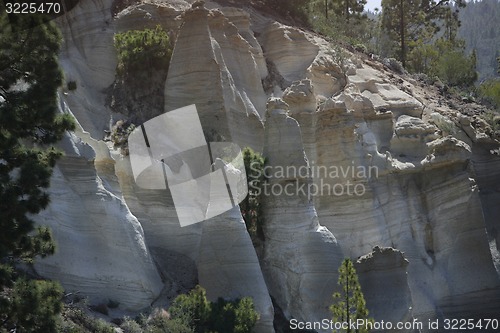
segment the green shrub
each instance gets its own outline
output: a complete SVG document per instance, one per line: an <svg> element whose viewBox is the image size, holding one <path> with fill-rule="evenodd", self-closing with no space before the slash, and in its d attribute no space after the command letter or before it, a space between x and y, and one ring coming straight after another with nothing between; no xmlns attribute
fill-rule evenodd
<svg viewBox="0 0 500 333"><path fill-rule="evenodd" d="M179 319L186 323L195 323L198 328L195 332L200 332L199 328L204 328L210 316L211 307L206 297L206 291L200 286L198 285L187 294L183 294L176 297L169 309L169 313L171 314L172 318Z"/></svg>
<svg viewBox="0 0 500 333"><path fill-rule="evenodd" d="M123 75L131 72L154 68L167 69L169 64L172 52L169 39L167 32L162 29L158 24L155 29L133 30L122 33L115 34L114 39L114 45L118 55L118 73Z"/></svg>
<svg viewBox="0 0 500 333"><path fill-rule="evenodd" d="M490 80L485 82L479 86L479 96L484 100L489 103L490 103L498 109L500 109L500 80L498 79L496 80Z"/></svg>
<svg viewBox="0 0 500 333"><path fill-rule="evenodd" d="M258 313L255 310L253 302L251 298L247 297L240 299L229 301L220 298L215 302L210 303L207 299L205 290L201 286L197 286L186 295L179 295L174 301L169 310L171 318L160 317L161 325L155 323L155 326L161 326L167 323L178 325L182 327L190 325L196 333L208 332L227 333L250 333L259 317ZM188 332L177 329L171 332Z"/></svg>
<svg viewBox="0 0 500 333"><path fill-rule="evenodd" d="M431 75L432 70L440 56L439 51L433 44L427 44L422 41L423 40L419 40L411 43L412 49L408 56L408 68L411 72L416 73L424 73L427 75Z"/></svg>
<svg viewBox="0 0 500 333"><path fill-rule="evenodd" d="M253 327L259 318L259 314L255 310L254 306L253 301L250 297L245 297L236 302L235 315L236 318L235 321L234 333L250 333Z"/></svg>
<svg viewBox="0 0 500 333"><path fill-rule="evenodd" d="M208 302L205 289L198 285L187 294L183 294L176 297L167 311L157 308L148 316L144 314L138 316L135 320L125 317L120 327L124 333L163 333L167 332L182 333L250 333L259 318L259 314L255 311L253 300L249 297L228 301L220 298L215 302Z"/></svg>
<svg viewBox="0 0 500 333"><path fill-rule="evenodd" d="M458 86L467 87L472 86L477 79L478 75L475 69L475 59L473 64L472 62L472 58L466 56L460 51L451 51L440 56L436 66L436 75L448 84L452 86Z"/></svg>
<svg viewBox="0 0 500 333"><path fill-rule="evenodd" d="M476 55L474 51L471 55L466 55L463 41L451 41L439 39L432 44L425 43L420 40L412 43L412 50L408 55L408 66L409 70L415 73L424 73L431 77L436 76L447 85L466 88L472 86L478 77L476 70Z"/></svg>

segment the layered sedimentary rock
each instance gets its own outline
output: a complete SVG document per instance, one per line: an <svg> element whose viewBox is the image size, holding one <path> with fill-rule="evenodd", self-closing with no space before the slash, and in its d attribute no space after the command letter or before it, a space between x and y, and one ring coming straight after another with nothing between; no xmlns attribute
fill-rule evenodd
<svg viewBox="0 0 500 333"><path fill-rule="evenodd" d="M105 304L110 300L119 302L124 309L135 310L147 307L159 294L163 285L145 240L143 228L138 220L130 211L123 199L113 194L108 185L97 174L93 164L96 154L92 147L73 135L67 135L61 143L65 156L59 161L52 178L50 191L51 203L37 218L37 222L50 226L57 243L57 249L54 255L38 261L35 267L39 274L61 281L66 290L88 296L93 303L101 302Z"/></svg>
<svg viewBox="0 0 500 333"><path fill-rule="evenodd" d="M199 224L184 228L180 227L169 190L151 190L139 188L134 181L129 159L116 151L109 152L107 146L101 141L99 131L107 127L111 119L123 116L112 114L103 107L104 95L98 85L94 93L100 100L91 102L100 107L98 117L91 116L91 105L80 102L80 98L86 94L86 89L65 96L71 109L76 109L75 115L77 119L93 118L81 125L91 134L77 133L98 147L98 152L88 163L89 172L98 173L113 193L125 199L122 213L117 215L123 220L139 221L143 229L147 256L142 260L145 268L138 268L130 254L119 255L109 250L105 255L100 252L117 245L112 240L98 247L91 242L82 242L80 251L98 261L106 261L109 253L123 259L127 264L112 266L102 272L107 278L102 278L93 271L101 266L83 265L79 256L72 266L81 266L82 271L96 278L92 283L79 285L81 293L90 296L93 302L107 297L119 301L126 307L138 310L158 299L158 305L167 305L178 293L187 292L198 282L207 289L208 296L214 300L219 297L230 299L251 296L260 317L255 330L268 333L272 329L273 307L253 246L238 209L233 210L203 225ZM224 93L207 100L207 105L195 99L203 122L203 112L214 112L213 102L222 101L219 111L229 112L229 108L242 113L243 119L253 118L255 126L262 129L262 123L253 103L263 111L266 98L261 85L259 95L260 72L253 67L245 73L241 72L241 79L234 81L225 64L220 48L214 39L213 44L218 51L217 60L221 63L206 74L218 76L219 92ZM169 16L180 8L190 8L189 3L183 2L164 7L152 6L129 8L118 14L116 20L111 23L113 30L106 45L113 62L100 64L113 72L116 66L111 38L114 32L136 27L138 13L145 13L147 18L161 17L160 13ZM107 13L110 3L100 3L89 9L79 8L62 24L68 37L63 55L64 69L68 72L83 71L91 77L92 58L80 66L73 54L79 53L79 49L90 49L86 38L71 37L69 29L78 29L78 24L73 24L72 17L80 15L78 10L94 11ZM197 29L197 10L186 13L172 60L171 68L182 69L184 59L196 65L200 52L196 50L188 56L183 54L182 45L189 45L193 40L192 28ZM40 263L39 271L60 280L68 287L80 280L84 281L87 275L72 277L67 274L54 274L56 270L64 270L70 257L65 260L55 257ZM111 284L119 282L125 270L125 265L131 270L138 270L137 280L145 285L139 298L131 286L111 288ZM205 16L207 33L209 19L215 29L225 29L229 22L219 12L212 15L205 9L199 8ZM231 138L231 133L216 127L205 126L204 131L213 141L219 141L225 137ZM182 77L181 73L175 82L182 94L197 99L200 94L183 90L183 79L187 88L195 77ZM239 35L227 39L226 43L242 43L239 48L242 56L252 57L248 43ZM111 229L97 229L90 221L81 226L110 239ZM87 22L90 36L104 25L96 20ZM90 85L94 82L83 75L72 78L77 80L78 87ZM253 141L254 146L261 146L262 137L250 132L250 138L241 141ZM247 94L240 94L234 85L244 83L250 81ZM54 182L53 191L66 191L67 184ZM85 234L75 227L72 233L85 239ZM64 243L65 234L56 233L56 241ZM56 213L48 209L44 223L52 215L58 220ZM95 194L95 203L88 206L97 207L102 198ZM109 86L114 78L111 74L103 83ZM177 106L194 101L180 98ZM168 102L173 104L176 98L169 96ZM229 53L228 62L237 58ZM208 35L203 35L199 40L203 42ZM106 35L94 37L100 40ZM237 68L238 64L232 63L233 68ZM109 220L114 220L110 211ZM125 241L131 238L121 236ZM130 244L130 252L135 244ZM129 300L136 297L135 303ZM227 36L221 34L221 40ZM233 130L240 125L233 125ZM81 216L89 215L79 212Z"/></svg>
<svg viewBox="0 0 500 333"><path fill-rule="evenodd" d="M328 306L331 302L331 292L335 287L338 279L337 268L340 264L343 256L337 241L331 232L319 224L318 217L308 190L313 180L299 170L307 169L308 165L300 139L300 128L296 120L287 115L286 104L280 100L271 100L268 104L268 116L266 120L265 145L264 155L269 157L267 165L270 170L268 181L263 189L262 196L265 223L264 230L265 242L262 261L267 283L272 294L286 315L318 321L329 317ZM281 167L289 167L287 172L281 174Z"/></svg>
<svg viewBox="0 0 500 333"><path fill-rule="evenodd" d="M232 141L243 146L251 146L262 149L262 116L264 115L266 98L261 82L265 69L260 58L254 56L255 52L262 54L255 39L247 33L247 40L240 35L236 26L229 21L218 9L210 11L203 7L196 7L185 12L183 21L172 56L171 64L165 87L165 110L168 111L191 104L197 104L201 121L209 139L213 141ZM250 127L247 131L237 130L243 127ZM240 26L242 18L238 17ZM203 94L198 93L204 90Z"/></svg>
<svg viewBox="0 0 500 333"><path fill-rule="evenodd" d="M412 320L412 315L411 310L412 304L411 291L408 284L407 273L408 261L400 251L390 248L381 248L376 246L371 253L359 258L355 264L356 270L360 277L360 283L362 286L362 291L367 302L367 306L370 310L370 316L378 321L382 321L394 323L399 322L408 322Z"/></svg>
<svg viewBox="0 0 500 333"><path fill-rule="evenodd" d="M60 62L67 81L73 81L77 84L77 88L66 101L84 129L97 139L101 139L103 130L109 128L111 116L105 105L105 96L104 92L114 80L117 61L113 45L113 37L115 30L111 9L112 1L79 1L77 5L68 13L57 20L61 29L63 38L66 42L63 46L60 58Z"/></svg>
<svg viewBox="0 0 500 333"><path fill-rule="evenodd" d="M292 82L304 78L307 69L318 54L319 47L312 42L308 37L299 30L291 27L285 26L277 22L269 22L259 36L259 40L264 50L266 59L274 64L277 70L284 80L283 84L286 86L290 85Z"/></svg>
<svg viewBox="0 0 500 333"><path fill-rule="evenodd" d="M53 177L51 207L37 219L52 226L61 251L36 266L39 272L59 279L69 288L76 287L89 296L116 299L129 308L138 308L154 301L162 293L157 304L166 305L173 297L200 282L211 298L252 296L261 317L258 332L272 332L273 311L270 294L287 317L310 321L331 318L327 308L337 287L337 269L343 257L361 258L357 266L369 309L377 320L423 320L442 316L463 316L472 307L477 318L491 313L498 296L500 258L498 227L499 173L498 142L489 137L487 124L435 101L440 98L412 78L398 74L361 54L352 54L308 32L279 23L250 8L223 7L213 2L176 1L139 2L113 13L112 1L83 1L59 21L66 42L60 59L67 78L76 81L78 88L63 97L86 132L78 131L64 142L68 157L61 161ZM167 29L175 44L165 88L164 112L195 103L208 141L231 141L263 152L271 168L283 167L308 172L269 177L266 187L276 189L263 198L264 234L263 250L258 257L237 208L202 223L180 228L170 190L148 190L136 186L128 157L102 142L103 132L114 120L125 117L107 110L104 91L113 83L116 63L112 40L115 32L154 26L158 23ZM380 287L388 280L392 286L390 292Z"/></svg>

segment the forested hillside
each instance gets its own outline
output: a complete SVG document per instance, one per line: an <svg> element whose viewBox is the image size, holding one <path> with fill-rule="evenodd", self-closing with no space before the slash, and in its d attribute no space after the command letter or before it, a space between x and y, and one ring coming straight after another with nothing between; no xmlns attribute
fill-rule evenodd
<svg viewBox="0 0 500 333"><path fill-rule="evenodd" d="M497 71L498 65L496 60L500 55L500 1L496 0L484 0L480 1L470 1L465 8L461 9L460 14L461 26L459 30L459 36L466 41L467 51L471 51L476 48L477 56L477 69L479 73L479 82L498 75Z"/></svg>

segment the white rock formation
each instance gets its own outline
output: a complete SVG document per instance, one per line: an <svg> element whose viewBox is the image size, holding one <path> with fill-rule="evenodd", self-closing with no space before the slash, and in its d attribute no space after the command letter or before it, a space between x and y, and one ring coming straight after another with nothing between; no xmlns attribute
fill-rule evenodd
<svg viewBox="0 0 500 333"><path fill-rule="evenodd" d="M319 36L279 23L251 8L222 7L213 1L191 9L191 1L178 0L138 2L113 14L113 0L82 1L69 13L58 20L65 39L61 60L67 80L76 80L78 88L63 98L85 130L65 139L64 148L69 155L58 164L51 187L52 204L37 220L52 226L60 249L56 256L38 262L37 271L60 280L69 289L77 289L92 297L116 299L127 307L137 309L152 302L162 289L167 300L201 282L210 298L252 296L261 315L258 332L272 332L273 309L269 293L287 316L309 321L330 318L327 308L336 287L338 265L344 256L355 258L371 253L357 264L370 308L377 319L400 320L433 318L445 314L452 317L473 309L476 316L490 314L498 296L500 261L499 211L500 175L499 143L488 137L487 124L477 118L470 118L436 102L436 97L408 77L389 72L381 63L333 47ZM196 103L206 136L213 141L226 140L264 152L270 166L303 167L311 174L270 178L267 184L295 191L301 184L316 191L311 197L304 193L271 195L264 200L265 240L259 261L237 208L203 223L180 229L169 190L144 190L134 183L129 159L99 140L111 122L124 116L111 113L105 106L105 90L113 83L116 63L113 39L114 32L153 26L159 23L167 29L176 42L165 87L165 111ZM390 293L378 287L387 280L395 284ZM372 252L375 246L396 250Z"/></svg>
<svg viewBox="0 0 500 333"><path fill-rule="evenodd" d="M410 322L413 320L411 311L412 303L411 291L408 284L407 273L407 268L409 263L401 252L391 248L381 248L377 246L372 252L360 258L355 262L355 266L367 305L370 310L369 316L378 320L393 323L400 322Z"/></svg>
<svg viewBox="0 0 500 333"><path fill-rule="evenodd" d="M197 104L201 121L210 140L230 140L243 146L252 146L260 149L262 145L262 118L264 114L266 97L261 84L262 64L261 57L254 57L255 52L262 52L259 47L256 51L257 41L245 34L249 41L240 35L237 28L218 10L209 11L203 7L196 7L185 12L172 57L171 64L165 87L165 110L168 111L191 104ZM238 130L244 126L250 126L253 130L245 131ZM238 17L240 26L245 17Z"/></svg>
<svg viewBox="0 0 500 333"><path fill-rule="evenodd" d="M396 119L393 137L392 137L390 142L391 152L399 156L409 156L417 158L424 158L427 154L427 148L426 144L437 138L437 128L434 126L425 122L419 118L413 117L407 115L403 115Z"/></svg>
<svg viewBox="0 0 500 333"><path fill-rule="evenodd" d="M262 32L258 40L262 46L266 59L275 64L277 69L288 85L292 82L304 78L307 69L318 54L319 47L312 42L306 35L296 28L285 26L277 22L270 21Z"/></svg>
<svg viewBox="0 0 500 333"><path fill-rule="evenodd" d="M283 108L287 105L273 100L268 106L268 116L266 120L265 143L264 155L270 157L266 165L277 172L271 172L267 185L263 188L264 232L265 238L263 260L263 268L270 291L285 314L296 318L319 321L329 317L328 306L331 302L331 291L336 287L338 276L337 271L343 256L336 239L330 231L318 223L318 217L312 201L311 192L311 178L301 175L301 170L307 170L308 165L301 142L300 128L296 120L288 116ZM289 169L281 176L280 168Z"/></svg>
<svg viewBox="0 0 500 333"><path fill-rule="evenodd" d="M119 302L124 309L135 310L148 307L160 293L163 285L147 246L142 227L136 217L132 214L122 198L116 196L108 189L108 185L97 175L93 162L96 155L92 147L72 134L68 134L61 143L65 156L59 161L52 177L50 190L51 202L48 208L35 217L38 222L50 226L57 243L56 254L37 261L35 268L41 275L60 280L67 291L80 293L84 296L88 296L93 303L106 303L110 300Z"/></svg>

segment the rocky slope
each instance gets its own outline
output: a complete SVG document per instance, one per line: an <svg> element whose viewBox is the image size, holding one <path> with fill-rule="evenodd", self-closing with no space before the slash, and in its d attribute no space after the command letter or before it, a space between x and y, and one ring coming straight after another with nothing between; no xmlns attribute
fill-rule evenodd
<svg viewBox="0 0 500 333"><path fill-rule="evenodd" d="M53 256L35 265L40 274L60 280L67 289L88 295L93 303L116 299L124 309L135 310L164 303L200 282L211 298L252 296L261 315L256 332L273 332L273 299L287 317L311 321L332 317L327 310L336 287L338 266L344 257L360 258L356 264L371 313L376 319L395 322L470 315L488 318L499 299L499 217L500 183L498 142L490 138L488 125L476 116L463 115L442 95L407 75L400 75L368 56L343 50L314 34L279 23L249 7L227 7L208 0L205 5L182 0L137 2L125 7L108 0L85 0L58 21L65 40L61 63L67 79L78 82L76 90L61 94L61 112L71 112L82 127L61 144L67 155L58 165L51 187L52 204L37 220L52 227L60 250ZM113 33L153 26L160 24L176 38L165 90L164 112L195 103L206 135L216 141L229 141L264 152L271 170L290 167L286 174L271 173L266 188L288 190L264 196L265 240L257 255L238 208L205 222L180 228L169 190L145 190L135 185L129 158L103 142L104 130L123 116L106 108L106 92L114 80L116 57L113 47ZM294 173L289 170L310 170L304 173Z"/></svg>

